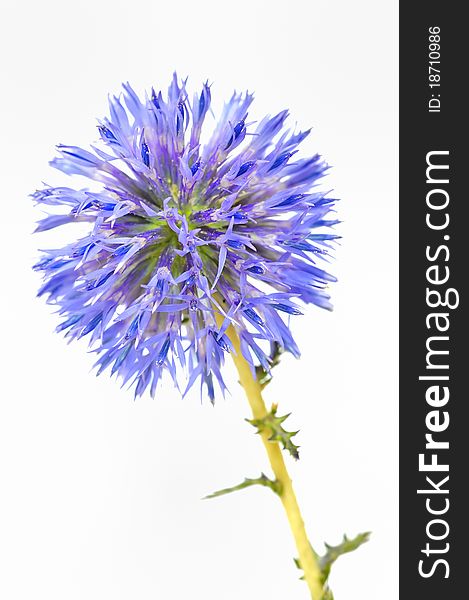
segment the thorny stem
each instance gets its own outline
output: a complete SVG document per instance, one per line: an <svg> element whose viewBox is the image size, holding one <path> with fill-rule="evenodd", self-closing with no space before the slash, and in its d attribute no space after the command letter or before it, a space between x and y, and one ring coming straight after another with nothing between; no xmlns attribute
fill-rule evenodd
<svg viewBox="0 0 469 600"><path fill-rule="evenodd" d="M281 485L280 499L286 512L290 527L297 549L301 566L305 579L310 591L312 600L322 600L324 591L321 579L321 571L316 557L307 536L304 523L287 469L279 443L269 441L270 433L265 430L260 432L275 478ZM244 389L253 414L254 419L263 419L268 412L261 394L261 386L252 373L249 365L242 355L239 338L234 328L230 324L226 333L232 344L236 354L232 354L239 376L240 382ZM217 315L219 327L223 321L222 315Z"/></svg>

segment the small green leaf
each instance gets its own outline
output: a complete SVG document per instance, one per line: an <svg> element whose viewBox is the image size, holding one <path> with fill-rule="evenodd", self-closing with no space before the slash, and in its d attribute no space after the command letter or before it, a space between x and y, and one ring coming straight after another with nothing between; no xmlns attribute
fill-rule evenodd
<svg viewBox="0 0 469 600"><path fill-rule="evenodd" d="M282 487L280 482L276 480L272 480L263 473L262 472L260 477L255 479L245 478L244 482L232 487L219 490L205 497L204 499L208 499L217 497L240 490L241 490L254 485L261 485L265 487L268 487L273 490L276 494L281 495L282 491Z"/></svg>
<svg viewBox="0 0 469 600"><path fill-rule="evenodd" d="M341 543L336 546L331 546L325 543L326 551L326 555L320 556L313 550L313 552L318 560L322 575L322 584L325 586L323 600L333 600L333 593L327 585L327 581L329 576L332 565L337 559L341 555L351 552L358 548L363 544L368 541L371 534L370 532L364 532L351 539L349 539L345 534ZM295 565L298 569L302 568L299 558L294 558ZM301 577L302 581L305 577Z"/></svg>
<svg viewBox="0 0 469 600"><path fill-rule="evenodd" d="M273 342L271 345L271 352L269 358L269 362L272 364L268 372L260 365L256 367L256 377L262 389L271 381L273 377L271 370L280 363L280 358L283 352L283 350L277 342Z"/></svg>
<svg viewBox="0 0 469 600"><path fill-rule="evenodd" d="M299 431L289 432L283 428L283 422L289 417L291 413L281 416L277 416L277 405L273 404L270 412L261 419L245 419L258 429L258 434L268 429L271 433L269 440L281 443L284 449L288 451L295 459L299 459L299 447L291 440Z"/></svg>
<svg viewBox="0 0 469 600"><path fill-rule="evenodd" d="M332 546L325 544L327 553L319 558L319 564L324 578L324 582L327 580L333 563L342 555L354 551L369 540L370 532L364 532L351 539L349 539L345 534L341 543L336 546Z"/></svg>

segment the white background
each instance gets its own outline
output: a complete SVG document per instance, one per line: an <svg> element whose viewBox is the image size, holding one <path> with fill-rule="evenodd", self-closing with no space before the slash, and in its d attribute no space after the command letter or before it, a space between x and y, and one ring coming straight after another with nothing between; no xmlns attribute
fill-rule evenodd
<svg viewBox="0 0 469 600"><path fill-rule="evenodd" d="M5 600L172 600L307 599L308 593L293 564L294 549L280 503L268 489L254 488L215 500L201 501L205 494L268 470L260 441L243 418L250 414L230 365L227 369L232 396L212 407L195 395L182 401L167 387L154 399L137 400L106 376L97 379L90 370L93 359L79 343L68 345L53 331L57 321L50 308L34 297L40 281L31 268L39 245L53 245L30 235L40 214L27 196L44 182L65 182L47 164L56 143L85 144L96 139L95 117L106 115L106 97L128 79L139 92L152 85L166 88L173 70L188 76L191 89L209 78L217 105L236 88L255 91L254 118L288 107L300 127L314 126L313 134L303 145L303 153L322 152L335 169L326 183L342 200L339 206L343 241L332 269L341 281L333 287L334 313L312 308L292 324L303 354L300 361L285 357L265 395L268 402L279 401L282 413L292 411L291 428L300 428L301 460L291 468L310 536L320 550L322 541L337 543L344 532L373 531L371 543L336 563L331 580L337 600L394 600L397 596L397 65L397 18L395 2L353 1L176 1L3 1L1 20L1 270L1 324L0 487L0 597Z"/></svg>

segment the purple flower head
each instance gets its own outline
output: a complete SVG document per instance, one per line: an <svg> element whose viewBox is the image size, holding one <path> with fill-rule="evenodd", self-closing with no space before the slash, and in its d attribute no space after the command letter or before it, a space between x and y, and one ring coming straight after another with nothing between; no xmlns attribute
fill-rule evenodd
<svg viewBox="0 0 469 600"><path fill-rule="evenodd" d="M68 174L84 176L101 185L98 191L49 186L32 195L39 204L60 209L38 222L38 232L76 222L89 223L89 234L62 248L45 252L35 269L43 272L44 283L38 294L47 296L63 318L57 329L71 339L87 336L97 356L98 375L106 369L134 386L136 396L148 389L153 396L164 369L169 372L178 388L185 372L184 392L200 379L213 402L215 381L225 391L221 369L226 354L233 350L225 331L231 322L239 335L244 358L269 372L271 348L276 347L300 355L288 325L289 316L301 314L296 301L331 308L325 287L335 279L317 264L326 258L335 235L323 231L338 222L330 216L335 200L315 187L328 168L320 156L297 158L297 147L310 131L295 133L284 129L287 111L263 119L256 125L247 119L253 95L233 93L206 145L199 141L211 105L211 90L207 84L190 100L185 85L174 76L166 98L152 90L143 102L127 83L122 98L110 98L110 117L98 122L99 142L88 151L74 146L58 145L59 156L50 164ZM217 326L216 313L225 317L222 327Z"/></svg>

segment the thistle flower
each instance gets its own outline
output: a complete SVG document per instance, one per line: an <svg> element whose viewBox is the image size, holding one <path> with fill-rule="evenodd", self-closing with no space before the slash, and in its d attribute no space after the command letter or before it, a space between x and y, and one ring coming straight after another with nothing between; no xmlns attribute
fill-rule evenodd
<svg viewBox="0 0 469 600"><path fill-rule="evenodd" d="M189 101L185 84L174 75L166 98L153 90L142 102L128 83L124 87L123 98L110 98L110 117L98 123L100 142L87 150L73 146L58 145L60 156L50 164L67 174L86 176L93 185L86 189L47 187L32 195L38 204L58 210L39 221L38 232L77 222L89 225L89 234L60 249L46 251L34 268L43 273L44 283L39 292L57 307L62 319L57 329L71 340L89 336L89 344L98 355L96 364L98 375L107 369L134 387L136 397L148 390L153 396L165 370L183 393L199 381L214 402L216 381L224 394L226 390L221 368L226 354L231 354L253 415L249 421L261 436L274 477L246 478L241 484L210 494L213 498L254 485L268 487L279 497L286 512L298 553L295 563L302 569L312 600L332 599L328 581L331 564L342 554L355 549L368 539L368 533L344 540L321 557L310 544L281 448L298 460L298 448L292 439L298 432L290 432L282 426L288 415L277 415L277 404L268 412L260 390L283 349L299 357L299 352L289 327L289 317L301 314L298 302L331 308L326 286L335 279L318 265L329 257L330 247L337 236L326 231L337 222L332 215L335 200L316 188L318 180L327 172L327 165L319 155L299 159L295 153L309 131L295 133L284 129L287 111L263 118L257 125L248 121L248 110L254 98L249 93L232 95L206 144L200 138L212 100L208 83ZM180 385L182 371L187 374L183 389Z"/></svg>
<svg viewBox="0 0 469 600"><path fill-rule="evenodd" d="M175 74L165 99L153 90L142 102L128 83L123 86L123 98L109 98L110 117L98 122L99 142L88 151L74 146L58 145L59 156L50 163L67 174L84 176L100 186L98 190L48 186L32 195L39 205L60 209L39 221L37 232L77 222L90 224L89 234L59 249L47 250L34 268L43 273L44 283L38 293L57 307L62 320L56 330L75 340L89 335L90 345L99 357L96 364L98 375L107 369L135 387L136 397L148 389L153 396L165 369L184 393L199 379L213 403L215 382L225 391L222 369L225 354L234 350L225 332L231 323L239 336L242 355L252 368L259 366L268 373L272 364L271 349L278 347L296 356L300 354L288 325L289 316L301 314L297 300L330 309L326 285L335 279L317 264L329 256L330 243L338 236L323 231L338 222L330 214L335 201L315 187L328 168L322 157L296 158L297 148L310 131L294 133L283 129L288 111L264 118L256 125L247 120L253 95L233 93L206 145L199 140L211 105L211 90L207 83L191 102L184 83ZM182 388L180 372L188 374ZM217 315L223 315L222 325L217 325Z"/></svg>

